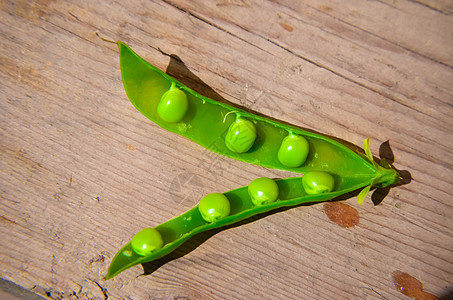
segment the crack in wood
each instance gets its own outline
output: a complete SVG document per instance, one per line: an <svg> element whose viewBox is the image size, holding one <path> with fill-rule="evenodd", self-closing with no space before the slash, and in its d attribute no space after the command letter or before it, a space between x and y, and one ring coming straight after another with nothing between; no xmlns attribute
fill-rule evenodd
<svg viewBox="0 0 453 300"><path fill-rule="evenodd" d="M386 300L389 299L374 289L374 288L363 286L361 287L360 288L369 290L373 292L377 295L382 299Z"/></svg>
<svg viewBox="0 0 453 300"><path fill-rule="evenodd" d="M345 21L335 16L330 14L324 10L322 10L316 7L306 4L310 8L319 12L325 14L334 19L340 22L348 25L356 29L364 32L374 37L389 43L395 46L405 50L411 53L412 54L422 57L433 62L437 63L450 69L452 70L453 66L420 53L415 51L400 44L384 38L378 35L363 28L355 26L355 25ZM384 4L388 5L389 4L383 3ZM397 9L398 8L392 7L393 8Z"/></svg>
<svg viewBox="0 0 453 300"><path fill-rule="evenodd" d="M371 91L397 103L405 107L415 111L423 115L430 116L423 112L402 102L401 100L387 93L378 90L358 81L348 77L332 69L313 60L296 53L290 49L270 39L264 37L260 35L257 35L269 42L293 55L298 58L310 63L331 73L342 78L359 86Z"/></svg>
<svg viewBox="0 0 453 300"><path fill-rule="evenodd" d="M442 10L423 2L415 0L407 0L408 2L415 3L422 6L444 15L449 16L451 15L451 12L446 12Z"/></svg>
<svg viewBox="0 0 453 300"><path fill-rule="evenodd" d="M51 22L52 21L46 20L42 20L45 22L49 24L66 32L79 38L80 39L84 40L92 44L96 44L93 41L86 38L77 34L74 32L59 25Z"/></svg>
<svg viewBox="0 0 453 300"><path fill-rule="evenodd" d="M271 55L273 55L273 54L260 47L241 37L225 29L211 21L208 20L190 11L175 4L170 1L166 0L162 0L162 1L191 16L202 22L207 24L213 27L246 43L258 49Z"/></svg>
<svg viewBox="0 0 453 300"><path fill-rule="evenodd" d="M86 280L89 281L90 281L97 285L103 294L104 298L104 300L108 300L109 297L107 293L107 289L105 288L100 284L96 281L89 279Z"/></svg>

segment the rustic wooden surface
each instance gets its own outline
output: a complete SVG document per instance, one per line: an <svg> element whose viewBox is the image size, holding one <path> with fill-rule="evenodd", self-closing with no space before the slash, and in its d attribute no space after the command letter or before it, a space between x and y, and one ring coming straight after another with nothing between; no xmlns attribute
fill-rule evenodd
<svg viewBox="0 0 453 300"><path fill-rule="evenodd" d="M262 2L253 0L89 1L1 1L0 6L0 115L1 277L52 299L409 299L398 290L395 278L412 278L423 285L424 293L415 293L419 299L430 294L443 298L453 289L453 2L449 0L371 1L347 0L279 0ZM214 155L186 139L164 131L141 115L129 102L121 84L117 47L96 37L96 31L104 38L124 41L147 60L165 71L172 54L177 55L194 75L227 100L281 120L360 145L369 136L373 153L378 157L381 144L389 141L398 170L404 170L405 184L392 189L380 205L374 205L369 195L361 207L351 195L343 202L359 221L343 228L330 219L324 204L284 210L230 229L199 235L158 265L147 266L148 276L139 265L106 282L102 279L115 252L139 230L165 221L194 206L202 195L243 186L258 176L284 177L292 174L256 167Z"/></svg>

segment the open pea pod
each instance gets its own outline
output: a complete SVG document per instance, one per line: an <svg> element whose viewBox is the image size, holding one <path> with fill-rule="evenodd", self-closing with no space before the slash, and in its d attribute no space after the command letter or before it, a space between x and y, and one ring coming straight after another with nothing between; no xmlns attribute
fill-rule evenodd
<svg viewBox="0 0 453 300"><path fill-rule="evenodd" d="M157 259L171 252L192 236L203 231L231 224L258 214L282 207L325 201L355 190L363 188L357 199L361 204L372 186L384 187L399 181L398 173L385 162L380 165L373 161L367 138L364 143L365 154L357 153L337 142L322 135L310 132L253 114L232 106L209 99L197 93L142 59L122 42L118 42L122 79L128 98L139 111L161 127L185 137L216 153L252 164L306 174L302 177L273 180L261 178L251 182L249 186L240 188L221 194L211 194L202 199L198 205L180 216L155 227L140 232L114 256L105 279L111 278L129 267Z"/></svg>
<svg viewBox="0 0 453 300"><path fill-rule="evenodd" d="M334 183L330 191L323 193L311 194L307 192L308 188L304 184L301 177L295 177L275 180L276 186L275 195L271 200L265 195L273 193L265 190L271 185L266 182L255 188L255 192L251 191L252 184L223 193L228 200L230 208L228 214L213 220L208 217L203 217L202 213L209 210L198 205L179 216L159 225L153 228L159 233L161 240L158 247L147 254L141 253L132 247L132 240L122 247L112 260L105 278L108 279L133 266L142 263L153 261L170 253L195 234L212 229L235 223L258 214L267 212L278 208L299 205L305 203L314 203L328 200L349 192L362 188L370 184L375 179L371 177L341 177L333 175ZM257 203L253 197L264 194L267 201ZM269 181L274 180L264 178ZM212 207L216 206L211 203ZM152 239L149 243L153 243Z"/></svg>
<svg viewBox="0 0 453 300"><path fill-rule="evenodd" d="M346 176L371 176L378 172L374 165L345 146L322 135L310 132L250 113L235 107L210 99L199 94L147 62L140 57L122 42L118 42L122 80L128 98L137 109L150 120L165 129L183 136L216 153L245 162L265 167L290 171L297 173L304 173L308 171L325 171ZM297 159L292 154L285 150L301 139L306 140L306 146L299 143L299 148L307 147Z"/></svg>

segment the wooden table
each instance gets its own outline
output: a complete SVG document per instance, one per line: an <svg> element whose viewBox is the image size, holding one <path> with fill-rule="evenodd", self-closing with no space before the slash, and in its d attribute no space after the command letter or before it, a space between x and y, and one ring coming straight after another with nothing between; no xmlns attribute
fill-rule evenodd
<svg viewBox="0 0 453 300"><path fill-rule="evenodd" d="M453 1L447 0L390 1L286 0L265 1L241 0L192 1L184 0L160 1L7 1L0 1L0 115L1 277L53 299L409 299L400 290L419 299L429 294L445 298L453 287ZM164 130L141 115L128 100L121 83L117 46L102 40L96 34L107 39L124 41L151 63L165 71L173 54L169 72L204 94L226 100L265 115L359 145L369 136L373 155L394 158L394 166L401 171L404 184L393 188L378 206L372 202L371 194L361 207L351 194L342 203L302 206L274 213L230 229L197 235L160 264L148 267L146 277L141 266L134 267L108 281L102 279L115 252L141 228L155 226L193 207L203 195L244 186L257 177L287 177L295 174L257 167L215 155L188 140ZM342 219L352 216L359 223L340 227ZM374 200L386 196L377 190Z"/></svg>

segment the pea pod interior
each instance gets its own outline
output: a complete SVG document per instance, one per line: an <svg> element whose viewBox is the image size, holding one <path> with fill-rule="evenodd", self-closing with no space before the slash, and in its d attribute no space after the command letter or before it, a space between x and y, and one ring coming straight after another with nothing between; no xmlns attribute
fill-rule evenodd
<svg viewBox="0 0 453 300"><path fill-rule="evenodd" d="M232 106L212 100L197 93L147 62L140 57L122 42L118 42L122 79L127 96L133 104L141 113L154 122L165 129L181 135L214 152L245 162L269 168L275 168L300 173L304 173L308 171L325 171L346 176L355 176L359 177L375 174L376 170L369 161L364 160L351 150L343 145L324 136L310 132L253 114ZM256 125L257 137L253 146L246 153L236 153L227 148L225 144L225 137L229 126L239 117L252 121ZM188 109L186 114L180 122L173 123L162 120L157 111L158 104L161 98L170 88L172 84L186 93L188 102ZM301 167L286 167L278 159L277 154L282 141L290 133L301 135L309 142L309 153L307 159Z"/></svg>
<svg viewBox="0 0 453 300"><path fill-rule="evenodd" d="M202 217L197 206L179 216L159 225L154 228L160 232L164 242L164 246L159 250L148 256L140 256L133 251L130 242L123 246L114 257L110 265L105 279L109 279L121 272L137 264L153 261L166 255L174 250L195 234L211 229L235 223L255 215L282 207L299 205L305 203L313 203L328 200L363 187L369 185L374 177L335 177L335 192L315 195L309 195L303 190L301 177L291 177L293 178L280 179L276 180L279 191L278 201L260 206L255 206L252 202L247 190L247 186L229 191L223 194L230 200L231 212L229 216L213 223L206 222Z"/></svg>

